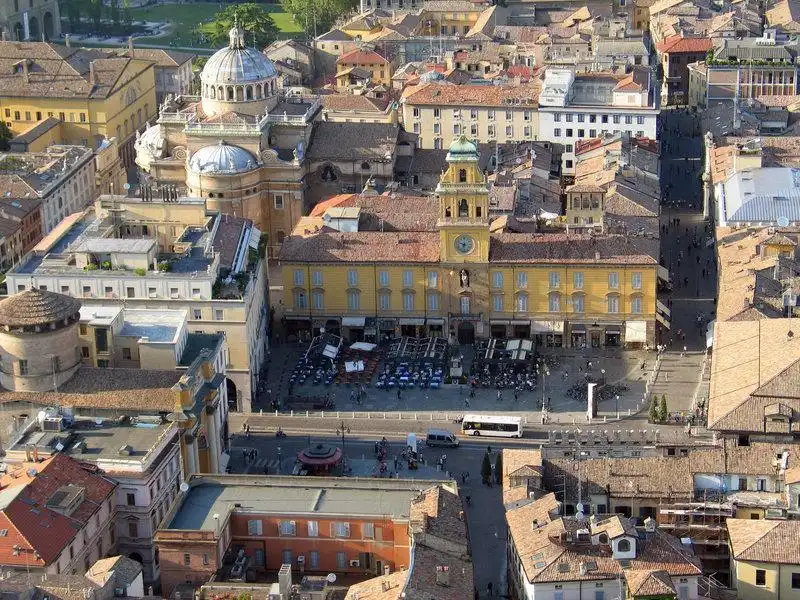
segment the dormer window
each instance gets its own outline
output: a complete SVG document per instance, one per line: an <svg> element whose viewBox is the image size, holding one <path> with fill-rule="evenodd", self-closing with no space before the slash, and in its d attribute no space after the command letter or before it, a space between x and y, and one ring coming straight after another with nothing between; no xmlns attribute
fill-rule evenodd
<svg viewBox="0 0 800 600"><path fill-rule="evenodd" d="M631 544L630 540L623 538L618 542L617 546L618 552L625 553L630 552L631 548Z"/></svg>

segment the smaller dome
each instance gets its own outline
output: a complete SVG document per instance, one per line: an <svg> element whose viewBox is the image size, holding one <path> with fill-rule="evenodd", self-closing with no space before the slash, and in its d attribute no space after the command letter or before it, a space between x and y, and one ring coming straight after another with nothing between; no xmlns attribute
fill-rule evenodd
<svg viewBox="0 0 800 600"><path fill-rule="evenodd" d="M452 160L457 161L469 160L473 159L477 160L479 155L477 143L469 139L463 134L454 140L449 147L446 159L448 161Z"/></svg>
<svg viewBox="0 0 800 600"><path fill-rule="evenodd" d="M257 165L256 159L246 150L240 147L228 144L224 141L220 141L218 145L205 146L193 154L189 161L189 169L195 173L204 174L227 174L243 172L254 169Z"/></svg>
<svg viewBox="0 0 800 600"><path fill-rule="evenodd" d="M420 75L419 79L421 83L427 83L444 80L444 76L442 73L435 70L430 70Z"/></svg>
<svg viewBox="0 0 800 600"><path fill-rule="evenodd" d="M81 305L80 301L72 297L48 291L36 289L30 289L15 294L0 302L0 326L15 328L20 327L26 327L43 326L78 317Z"/></svg>

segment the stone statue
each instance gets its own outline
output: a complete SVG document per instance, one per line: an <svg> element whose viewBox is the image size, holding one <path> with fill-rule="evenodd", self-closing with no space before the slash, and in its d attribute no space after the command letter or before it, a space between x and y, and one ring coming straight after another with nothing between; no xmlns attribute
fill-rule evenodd
<svg viewBox="0 0 800 600"><path fill-rule="evenodd" d="M469 274L467 270L463 268L460 272L460 276L461 286L463 288L469 287Z"/></svg>

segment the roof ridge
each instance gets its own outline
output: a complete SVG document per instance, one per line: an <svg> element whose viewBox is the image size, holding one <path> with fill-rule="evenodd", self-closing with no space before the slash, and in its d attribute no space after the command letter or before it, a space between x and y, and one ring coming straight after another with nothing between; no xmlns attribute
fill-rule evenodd
<svg viewBox="0 0 800 600"><path fill-rule="evenodd" d="M759 520L759 526L761 526L762 522L765 524L769 523L771 527L763 532L759 537L753 540L738 552L733 557L739 556L746 552L758 543L762 541L765 536L773 531L782 521L778 520L771 521L764 519ZM748 524L754 522L751 520L733 519L733 521L744 521Z"/></svg>

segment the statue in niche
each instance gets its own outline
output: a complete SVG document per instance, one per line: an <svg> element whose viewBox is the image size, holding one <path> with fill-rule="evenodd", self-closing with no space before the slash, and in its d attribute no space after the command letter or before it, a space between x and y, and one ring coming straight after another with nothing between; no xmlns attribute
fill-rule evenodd
<svg viewBox="0 0 800 600"><path fill-rule="evenodd" d="M460 277L461 287L464 288L468 288L469 286L469 273L466 269L462 269L460 272Z"/></svg>

